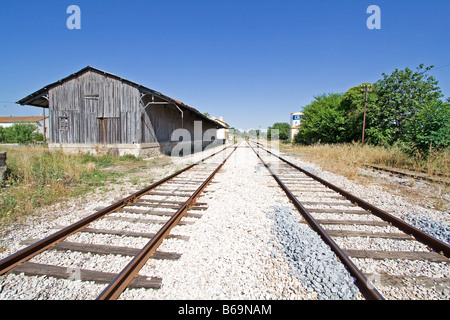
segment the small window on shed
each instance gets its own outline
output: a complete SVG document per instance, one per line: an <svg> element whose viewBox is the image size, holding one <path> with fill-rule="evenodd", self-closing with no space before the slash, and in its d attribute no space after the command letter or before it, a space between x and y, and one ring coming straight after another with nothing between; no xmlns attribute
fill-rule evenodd
<svg viewBox="0 0 450 320"><path fill-rule="evenodd" d="M68 118L66 117L59 117L59 129L62 130L68 130Z"/></svg>

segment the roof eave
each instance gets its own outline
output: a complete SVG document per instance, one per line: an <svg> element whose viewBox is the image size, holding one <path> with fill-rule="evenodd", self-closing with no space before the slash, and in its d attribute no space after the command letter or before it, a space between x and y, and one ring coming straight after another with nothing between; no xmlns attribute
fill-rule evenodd
<svg viewBox="0 0 450 320"><path fill-rule="evenodd" d="M196 109L185 104L184 103L167 96L161 93L148 88L141 85L139 85L139 88L144 90L141 90L142 93L151 94L155 95L164 100L187 110L194 113L208 121L223 128L227 128L226 127L219 123L209 118L200 112Z"/></svg>
<svg viewBox="0 0 450 320"><path fill-rule="evenodd" d="M16 102L16 103L21 105L23 106L28 105L32 106L45 108L49 108L48 100L45 96L49 93L48 92L47 88L43 88L28 96Z"/></svg>
<svg viewBox="0 0 450 320"><path fill-rule="evenodd" d="M54 82L42 88L22 99L15 103L22 105L22 106L27 105L45 108L49 108L48 101L44 96L47 95L49 90L54 87L72 78L76 77L81 74L89 70L94 70L101 71L94 68L90 66L87 66L79 71L68 76L64 78ZM39 100L38 103L35 101Z"/></svg>
<svg viewBox="0 0 450 320"><path fill-rule="evenodd" d="M141 92L153 94L158 96L165 100L194 113L198 115L208 121L215 124L220 127L225 128L222 124L218 123L202 114L198 110L183 103L179 101L169 97L161 93L129 80L105 71L97 69L91 66L87 66L79 71L68 76L44 87L43 88L20 100L17 103L23 106L28 105L45 108L49 108L48 101L44 96L48 94L48 91L52 88L62 83L87 71L93 71L102 73L105 75L115 78L119 80L138 87Z"/></svg>

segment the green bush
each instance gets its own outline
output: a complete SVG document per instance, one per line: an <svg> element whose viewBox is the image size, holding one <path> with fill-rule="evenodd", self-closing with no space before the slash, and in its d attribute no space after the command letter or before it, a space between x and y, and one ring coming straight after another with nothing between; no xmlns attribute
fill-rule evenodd
<svg viewBox="0 0 450 320"><path fill-rule="evenodd" d="M345 141L346 115L340 107L343 94L331 93L329 94L322 94L314 97L314 101L313 101L303 109L304 116L298 133L294 138L294 142L309 145L317 142L328 143L336 143Z"/></svg>
<svg viewBox="0 0 450 320"><path fill-rule="evenodd" d="M290 127L289 123L275 123L273 126L268 128L268 132L267 137L270 141L272 138L273 133L272 130L278 130L278 139L282 141L288 141L290 137Z"/></svg>
<svg viewBox="0 0 450 320"><path fill-rule="evenodd" d="M43 141L43 135L36 132L37 126L33 124L23 124L15 123L14 125L6 128L0 127L0 143L31 143L37 141Z"/></svg>
<svg viewBox="0 0 450 320"><path fill-rule="evenodd" d="M427 74L434 66L426 67L422 64L414 71L408 68L401 70L397 69L389 75L382 73L383 78L373 84L372 89L367 98L367 107L365 127L365 142L374 145L388 147L395 146L410 154L419 154L426 158L432 150L440 150L450 147L450 99L444 101L442 92L435 78ZM361 141L365 100L365 92L361 91L361 86L355 86L342 95L338 94L324 94L316 96L312 102L303 109L304 114L299 131L293 141L300 144L329 143L349 143L353 141Z"/></svg>
<svg viewBox="0 0 450 320"><path fill-rule="evenodd" d="M450 106L448 102L442 101L443 95L436 79L426 73L434 67L426 67L422 64L414 71L408 68L401 70L396 69L390 76L383 73L383 78L375 83L375 89L378 95L377 109L369 115L375 119L368 136L375 135L385 141L390 145L397 144L404 147L405 151L427 154L430 148L445 148L449 146L450 124Z"/></svg>

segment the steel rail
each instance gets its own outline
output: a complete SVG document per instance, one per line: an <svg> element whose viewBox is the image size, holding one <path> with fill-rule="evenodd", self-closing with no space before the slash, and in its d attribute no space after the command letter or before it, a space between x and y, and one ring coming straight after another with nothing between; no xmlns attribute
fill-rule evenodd
<svg viewBox="0 0 450 320"><path fill-rule="evenodd" d="M404 232L413 236L417 240L430 247L437 252L442 254L448 258L450 258L450 245L449 245L426 233L413 226L377 207L354 195L307 171L300 167L277 155L265 148L261 147L265 151L277 157L284 162L294 168L300 171L324 185L333 190L339 193L350 201L367 210L373 214L386 221Z"/></svg>
<svg viewBox="0 0 450 320"><path fill-rule="evenodd" d="M250 147L280 186L297 209L305 219L309 226L321 236L325 243L326 242L347 268L351 275L356 279L355 284L359 289L362 295L369 300L384 300L383 296L376 290L374 286L354 264L351 260L334 241L328 234L312 216L307 210L292 193L289 189L274 172L253 147L248 143Z"/></svg>
<svg viewBox="0 0 450 320"><path fill-rule="evenodd" d="M208 177L201 185L182 206L164 225L148 243L144 247L104 290L97 298L97 300L116 300L120 295L137 275L140 270L155 252L164 239L165 239L172 229L181 219L185 214L190 205L192 204L229 158L237 148L235 145L234 149L225 159Z"/></svg>
<svg viewBox="0 0 450 320"><path fill-rule="evenodd" d="M135 193L116 202L69 226L11 255L1 260L0 261L0 275L4 274L15 267L28 260L40 253L48 249L57 243L64 240L71 235L84 229L91 223L119 209L134 202L148 192L157 187L172 179L195 166L223 151L230 147L230 145L193 164L188 166L173 174L168 176Z"/></svg>
<svg viewBox="0 0 450 320"><path fill-rule="evenodd" d="M406 172L398 171L393 169L369 165L365 166L370 169L375 170L382 171L397 175L404 176L416 179L420 179L422 180L429 181L437 183L442 183L448 185L450 185L450 180L446 179L448 177L444 175L439 176L441 177L434 176L430 176L425 173L421 172Z"/></svg>

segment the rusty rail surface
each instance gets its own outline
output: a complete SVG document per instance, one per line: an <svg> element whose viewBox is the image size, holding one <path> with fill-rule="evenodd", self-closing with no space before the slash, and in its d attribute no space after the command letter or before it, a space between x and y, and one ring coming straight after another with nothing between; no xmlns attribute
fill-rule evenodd
<svg viewBox="0 0 450 320"><path fill-rule="evenodd" d="M293 204L305 219L310 227L320 235L324 242L328 244L334 252L348 269L351 275L356 279L355 284L360 290L361 294L367 299L372 300L384 300L383 296L375 289L373 285L364 275L361 270L356 267L351 260L334 241L298 200L270 167L254 149L249 143L250 148L251 148L276 181L286 194Z"/></svg>
<svg viewBox="0 0 450 320"><path fill-rule="evenodd" d="M353 203L354 203L396 227L404 232L413 236L420 242L430 247L437 252L442 254L449 258L450 258L450 246L447 244L424 232L383 210L354 195L309 172L298 166L262 147L262 149L276 157L290 166L298 170L331 189L337 192Z"/></svg>
<svg viewBox="0 0 450 320"><path fill-rule="evenodd" d="M229 148L229 146L208 156L197 162L184 168L177 172L152 184L149 186L129 196L118 201L103 209L98 211L87 217L29 246L1 260L0 261L0 276L24 262L32 258L38 254L48 249L72 235L86 228L89 224L106 216L134 202L147 193L157 187L176 177L182 173L187 171L206 160Z"/></svg>
<svg viewBox="0 0 450 320"><path fill-rule="evenodd" d="M155 252L164 239L169 233L172 228L177 224L186 212L189 207L201 193L204 189L233 153L236 150L237 146L235 146L233 151L223 161L208 177L196 190L186 202L182 206L156 234L122 271L118 275L104 290L97 298L97 300L110 300L117 299L123 291L127 288L129 284L137 275L140 270Z"/></svg>
<svg viewBox="0 0 450 320"><path fill-rule="evenodd" d="M440 254L443 259L449 258L450 252L450 246L443 242L408 224L402 220L386 212L363 200L311 173L281 157L267 149L261 144L257 142L258 148L275 157L289 166L321 184L326 187L338 193L352 203L364 209L369 213L383 220L389 224L396 227L404 233L414 237L414 239L426 245ZM250 146L285 192L294 205L301 214L312 229L319 233L322 238L332 249L346 266L350 273L357 279L355 283L358 287L363 295L367 299L384 299L362 272L354 265L346 252L338 247L331 237L312 216L289 189L273 171L254 148Z"/></svg>
<svg viewBox="0 0 450 320"><path fill-rule="evenodd" d="M392 169L388 168L371 165L367 165L366 167L373 170L382 171L387 172L391 174L403 176L408 177L415 179L419 179L436 183L441 183L446 185L450 185L450 183L449 176L442 174L441 174L437 176L431 176L423 172L405 172Z"/></svg>

